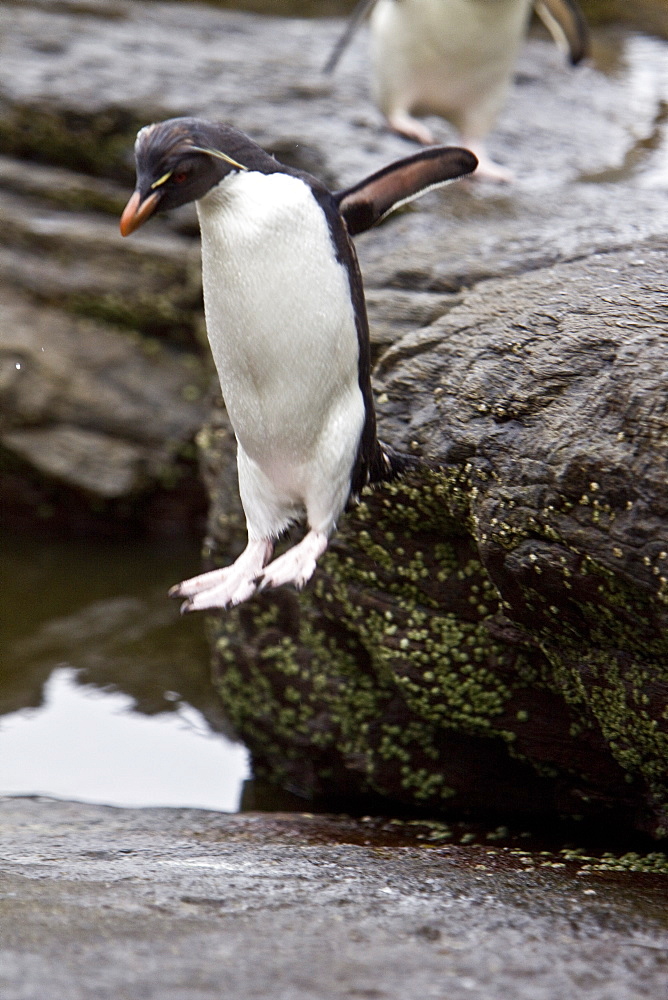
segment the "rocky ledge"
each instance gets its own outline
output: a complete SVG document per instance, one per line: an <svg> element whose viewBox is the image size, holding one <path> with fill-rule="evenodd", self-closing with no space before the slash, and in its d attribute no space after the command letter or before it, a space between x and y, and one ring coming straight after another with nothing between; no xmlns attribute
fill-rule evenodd
<svg viewBox="0 0 668 1000"><path fill-rule="evenodd" d="M666 250L647 242L631 250L600 254L507 280L481 283L441 320L399 342L379 362L377 386L383 433L398 446L421 457L419 467L400 481L370 492L349 513L313 584L303 595L273 594L217 620L215 631L220 687L233 719L254 750L255 767L305 795L352 799L374 794L431 811L579 816L666 835L668 561L665 373L661 364L667 330L658 316L668 303L663 280ZM635 285L639 266L650 294Z"/></svg>
<svg viewBox="0 0 668 1000"><path fill-rule="evenodd" d="M57 1000L154 996L172 1000L219 1000L221 993L242 1000L318 1000L322 997L400 999L417 996L472 1000L559 1000L567 996L586 996L588 1000L622 1000L663 996L668 942L665 907L666 857L657 853L600 855L552 847L539 853L530 838L510 839L505 831L489 831L489 837L442 824L420 825L313 815L228 815L191 809L121 809L46 800L2 799L0 803L2 982L5 996Z"/></svg>

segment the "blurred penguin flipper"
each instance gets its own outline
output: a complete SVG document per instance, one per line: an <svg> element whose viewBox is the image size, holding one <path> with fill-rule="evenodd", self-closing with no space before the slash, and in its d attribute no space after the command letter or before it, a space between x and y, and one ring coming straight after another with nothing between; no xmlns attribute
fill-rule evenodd
<svg viewBox="0 0 668 1000"><path fill-rule="evenodd" d="M537 0L534 6L537 13L558 45L565 50L571 64L576 65L589 55L591 50L591 41L588 26L583 13L576 0Z"/></svg>
<svg viewBox="0 0 668 1000"><path fill-rule="evenodd" d="M331 74L335 69L346 48L347 48L359 26L375 4L377 0L358 0L358 1L347 23L343 33L336 43L328 59L323 68L324 74Z"/></svg>

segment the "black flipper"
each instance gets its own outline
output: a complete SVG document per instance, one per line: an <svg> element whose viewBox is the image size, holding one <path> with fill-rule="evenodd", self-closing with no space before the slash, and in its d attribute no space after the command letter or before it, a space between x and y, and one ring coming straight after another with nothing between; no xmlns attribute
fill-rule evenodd
<svg viewBox="0 0 668 1000"><path fill-rule="evenodd" d="M582 11L575 0L536 0L534 6L537 13L557 43L566 49L570 63L576 65L591 53L591 42L589 29Z"/></svg>
<svg viewBox="0 0 668 1000"><path fill-rule="evenodd" d="M435 146L425 149L407 158L394 162L355 185L334 195L335 200L344 219L351 236L364 232L380 221L393 210L434 188L474 171L478 162L474 154L468 150L457 147Z"/></svg>
<svg viewBox="0 0 668 1000"><path fill-rule="evenodd" d="M347 23L343 33L336 43L326 63L323 68L323 72L327 74L332 73L336 67L343 53L352 39L357 29L365 17L370 11L375 4L377 0L358 0L358 1Z"/></svg>

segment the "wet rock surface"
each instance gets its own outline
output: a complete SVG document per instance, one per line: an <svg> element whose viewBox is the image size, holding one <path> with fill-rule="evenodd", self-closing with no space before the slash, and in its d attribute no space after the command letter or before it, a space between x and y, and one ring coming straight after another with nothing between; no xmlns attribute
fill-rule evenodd
<svg viewBox="0 0 668 1000"><path fill-rule="evenodd" d="M382 433L425 461L402 485L370 495L349 514L312 587L301 598L287 591L215 621L212 634L220 693L264 776L298 794L442 812L511 812L530 823L555 813L593 817L607 838L634 827L660 837L665 813L665 404L666 60L660 39L611 31L597 35L595 64L571 73L543 37L531 39L489 150L517 174L513 188L458 186L430 196L357 242L367 288ZM370 101L363 31L330 81L319 71L342 24L258 17L204 6L112 0L23 0L1 8L0 156L0 491L3 523L75 531L182 530L202 520L201 474L213 499L208 556L227 560L243 536L226 414L209 408L210 365L202 337L198 252L193 215L184 211L121 242L116 221L133 183L131 145L139 125L182 112L225 117L282 157L341 187L414 148L386 132ZM419 997L632 1000L662 996L666 988L665 857L582 855L502 832L306 816L225 815L183 810L126 810L35 800L0 801L0 993L22 998L123 997ZM113 659L153 621L119 603L71 625L92 638L91 672L101 643ZM49 648L49 632L33 637L38 650ZM199 435L201 475L192 444Z"/></svg>
<svg viewBox="0 0 668 1000"><path fill-rule="evenodd" d="M461 834L448 844L446 829L326 816L240 814L235 816L192 810L124 810L44 800L7 799L0 802L2 892L0 896L0 982L7 997L36 998L150 996L188 1000L229 995L237 998L410 997L557 1000L567 995L609 1000L662 996L665 990L668 943L665 908L665 874L623 870L641 866L638 860L600 862L558 850L532 854L524 842L489 839L472 844Z"/></svg>

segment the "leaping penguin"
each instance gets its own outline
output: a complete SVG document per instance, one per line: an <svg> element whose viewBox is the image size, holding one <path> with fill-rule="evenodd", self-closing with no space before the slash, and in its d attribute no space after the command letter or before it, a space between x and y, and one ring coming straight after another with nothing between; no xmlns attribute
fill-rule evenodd
<svg viewBox="0 0 668 1000"><path fill-rule="evenodd" d="M574 66L589 53L589 37L586 22L575 0L360 0L344 33L331 55L324 70L332 71L355 30L370 9L372 88L375 100L393 131L424 144L434 143L430 129L414 115L435 114L445 118L458 130L463 145L475 152L480 162L476 176L507 182L513 175L488 157L483 143L505 100L520 47L525 36L533 6L554 37L568 52L570 61Z"/></svg>
<svg viewBox="0 0 668 1000"><path fill-rule="evenodd" d="M257 590L291 583L300 588L309 580L347 501L367 483L390 478L400 470L401 459L378 441L370 381L369 332L361 277L351 236L367 230L400 204L475 169L477 161L471 152L455 147L434 147L387 166L349 189L335 193L304 172L281 164L244 134L228 126L194 118L176 118L142 128L135 143L137 185L120 219L121 234L127 237L157 211L195 201L201 230L204 301L207 331L226 407L236 436L239 487L249 536L245 550L232 565L184 581L169 592L184 599L182 611L231 606L245 601ZM289 525L305 515L309 529L301 541L270 563L276 541Z"/></svg>

